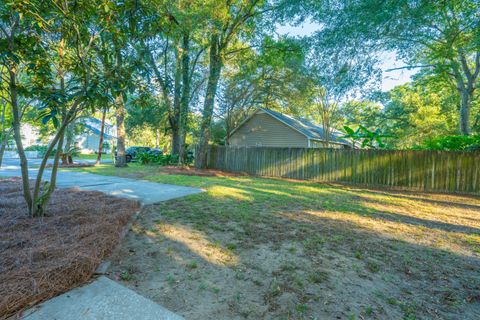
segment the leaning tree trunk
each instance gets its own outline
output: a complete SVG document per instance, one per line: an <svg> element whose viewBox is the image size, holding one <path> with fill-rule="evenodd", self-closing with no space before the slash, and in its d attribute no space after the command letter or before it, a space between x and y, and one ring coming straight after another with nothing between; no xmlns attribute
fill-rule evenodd
<svg viewBox="0 0 480 320"><path fill-rule="evenodd" d="M218 36L213 35L211 40L209 64L209 75L206 92L202 117L199 146L196 159L195 160L195 166L198 168L205 168L207 164L206 162L207 158L208 144L210 136L210 129L213 112L215 97L222 66L222 62L218 46Z"/></svg>
<svg viewBox="0 0 480 320"><path fill-rule="evenodd" d="M115 99L116 113L117 135L117 153L115 165L117 167L126 167L127 165L125 150L125 107L122 94L120 92Z"/></svg>
<svg viewBox="0 0 480 320"><path fill-rule="evenodd" d="M71 121L76 109L82 100L78 99L74 104L69 112L64 117L62 124L49 144L47 150L44 155L37 172L37 176L35 180L35 185L33 191L31 216L36 217L45 215L46 210L45 208L51 194L55 188L56 174L60 156L62 152L61 143L62 145L65 134L66 127ZM42 181L44 172L49 158L55 148L57 148L55 159L52 169L52 173L50 182L46 182Z"/></svg>
<svg viewBox="0 0 480 320"><path fill-rule="evenodd" d="M45 215L47 211L47 206L54 191L56 187L56 181L58 168L60 159L63 154L62 148L63 142L64 144L65 130L61 134L57 143L57 150L56 150L49 183L44 184L49 186L44 190L37 189L43 194L37 194L37 190L35 187L34 193L34 197L33 201L34 207L32 212L32 216L36 217L40 217ZM37 182L41 182L41 176L37 177Z"/></svg>
<svg viewBox="0 0 480 320"><path fill-rule="evenodd" d="M103 110L101 123L101 127L99 141L98 151L97 156L96 165L99 165L101 161L101 157L103 149L104 133L105 126L106 112L107 111L105 107Z"/></svg>
<svg viewBox="0 0 480 320"><path fill-rule="evenodd" d="M28 164L25 152L22 141L21 130L21 114L20 110L18 106L17 93L16 77L15 70L16 66L9 66L9 86L10 100L12 111L13 121L12 123L14 139L16 144L18 154L19 154L21 170L23 190L24 197L28 208L29 214L32 214L32 196L30 192L30 187L28 169Z"/></svg>

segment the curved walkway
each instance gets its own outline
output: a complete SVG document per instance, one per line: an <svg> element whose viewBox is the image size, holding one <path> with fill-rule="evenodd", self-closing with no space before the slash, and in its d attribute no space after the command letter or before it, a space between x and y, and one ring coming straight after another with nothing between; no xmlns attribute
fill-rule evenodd
<svg viewBox="0 0 480 320"><path fill-rule="evenodd" d="M78 188L82 190L90 190L103 192L113 196L137 200L143 205L147 205L202 192L202 189L173 185L156 183L147 181L111 176L104 176L95 174L80 172L59 171L57 177L57 188ZM21 176L20 169L17 165L0 169L0 177L6 177ZM29 169L30 178L35 178L38 171L37 169ZM50 176L50 170L46 170L43 177L47 178Z"/></svg>

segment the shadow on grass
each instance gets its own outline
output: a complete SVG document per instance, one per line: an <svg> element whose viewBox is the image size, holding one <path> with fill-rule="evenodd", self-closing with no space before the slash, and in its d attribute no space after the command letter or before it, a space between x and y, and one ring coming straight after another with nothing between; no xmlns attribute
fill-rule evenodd
<svg viewBox="0 0 480 320"><path fill-rule="evenodd" d="M175 294L161 294L154 299L190 318L212 317L225 318L238 316L246 303L238 302L236 297L245 290L253 297L249 300L254 318L292 316L349 317L351 310L358 316L367 311L366 301L371 304L377 317L395 318L410 317L476 319L480 313L480 282L477 271L480 266L480 261L473 249L480 244L474 241L472 246L463 243L460 252L454 244L446 250L435 247L435 242L422 241L422 234L434 230L443 231L441 241L450 241L452 237L466 237L479 234L479 228L466 225L458 225L414 217L396 212L397 207L392 205L392 210L377 210L368 204L390 200L375 199L365 196L370 193L394 197L403 197L398 193L351 190L310 183L290 183L273 179L241 178L208 178L208 182L195 179L195 183L226 188L222 193L213 187L204 194L199 194L149 207L145 211L135 236L147 242L131 259L134 264L140 254L150 262L142 264L146 287L144 294L151 295L151 283L155 283L155 271L147 266L160 264L166 271L156 276ZM423 227L408 240L409 235L373 229L365 221L371 223L391 222L401 226ZM291 294L298 305L307 305L306 309L300 308L286 309L282 300L285 292ZM318 283L311 281L307 274L320 269L326 272L327 282ZM322 301L336 295L343 303L316 303L311 293ZM273 256L270 267L264 267L268 257L259 249L266 246ZM237 278L238 270L248 270L247 280ZM283 246L299 245L297 252L284 251ZM202 294L202 280L211 287L207 294ZM197 306L217 305L215 312ZM218 291L222 293L223 304L218 305ZM293 279L292 273L300 277L300 281ZM168 279L174 273L176 280ZM422 202L423 198L411 200ZM287 266L293 260L293 266Z"/></svg>
<svg viewBox="0 0 480 320"><path fill-rule="evenodd" d="M442 206L455 208L477 210L480 212L480 204L465 203L465 202L480 201L480 196L464 194L453 194L415 191L401 190L379 190L378 188L353 186L352 184L344 184L338 183L337 185L345 187L347 191L345 192L359 192L364 194L379 195L397 199L402 199L427 203L438 206ZM430 197L442 197L445 199L455 199L455 201L442 200L429 198Z"/></svg>
<svg viewBox="0 0 480 320"><path fill-rule="evenodd" d="M324 199L322 200L318 198L318 194L308 196L292 188L282 191L265 189L269 187L274 187L277 185L268 183L261 188L238 185L235 187L244 194L250 195L252 201L261 200L265 201L271 198L275 201L275 205L296 206L314 206L311 209L336 211L363 216L370 216L373 218L408 224L414 226L418 226L450 232L456 232L480 236L480 229L475 227L461 225L420 218L407 215L396 212L391 212L379 210L372 206L365 205L366 203L375 204L380 202L395 203L386 199L379 200L366 197L360 194L379 194L390 197L405 198L401 195L394 193L390 193L383 191L376 192L371 190L359 192L357 188L355 191L343 190L341 188L327 189L322 186L317 190ZM457 204L450 202L446 205L450 207L454 206L459 209L469 209L479 207L474 205ZM442 205L442 203L435 200L425 201L424 198L409 197L409 200L432 203L436 205ZM345 197L338 197L342 193ZM312 183L307 185L312 188ZM393 206L401 207L401 204ZM479 219L474 221L480 223ZM365 203L360 206L360 202Z"/></svg>

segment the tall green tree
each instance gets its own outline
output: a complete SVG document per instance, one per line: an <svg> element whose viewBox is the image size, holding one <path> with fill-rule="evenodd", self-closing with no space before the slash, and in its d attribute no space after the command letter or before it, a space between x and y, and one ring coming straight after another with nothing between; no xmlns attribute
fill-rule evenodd
<svg viewBox="0 0 480 320"><path fill-rule="evenodd" d="M55 188L57 170L66 127L75 120L78 115L84 111L99 82L94 73L95 66L91 59L91 49L99 32L91 29L90 22L98 18L94 2L87 2L82 6L70 6L69 2L57 1L48 2L32 1L25 3L8 1L0 3L1 63L7 70L8 96L8 103L11 109L13 134L20 159L24 197L31 216L44 216L51 193ZM30 108L29 98L34 111L44 124L52 123L55 129L54 133L39 167L33 188L31 188L28 170L28 162L23 145L20 129L25 108ZM56 150L50 181L43 182L43 174L48 158L55 148Z"/></svg>
<svg viewBox="0 0 480 320"><path fill-rule="evenodd" d="M206 165L206 159L209 140L216 95L222 69L224 67L226 56L228 49L234 42L238 40L239 35L243 33L253 32L254 28L254 17L261 14L265 7L265 2L260 0L236 0L224 2L215 2L216 6L213 7L209 40L208 65L208 78L205 91L200 130L199 146L195 163L198 168L204 168Z"/></svg>
<svg viewBox="0 0 480 320"><path fill-rule="evenodd" d="M458 123L458 114L456 109L456 105L451 103L450 98L451 90L446 89L440 90L436 87L434 82L429 84L423 82L417 83L413 83L397 87L389 92L388 97L385 102L385 106L381 116L380 125L383 131L398 138L392 140L396 148L408 148L420 144L424 141L439 136L453 134L456 132L456 123Z"/></svg>
<svg viewBox="0 0 480 320"><path fill-rule="evenodd" d="M139 1L119 1L108 0L100 8L108 18L102 21L102 25L98 26L104 29L98 46L96 52L101 63L103 76L109 87L109 94L115 110L115 115L117 132L116 135L117 138L115 167L123 167L127 166L125 150L126 150L126 131L125 127L126 115L127 110L126 105L129 93L134 92L137 82L136 76L141 68L140 61L132 45L132 39L138 36L137 24L141 21L150 17L144 17L145 9Z"/></svg>
<svg viewBox="0 0 480 320"><path fill-rule="evenodd" d="M336 127L341 128L347 126L351 127L355 130L361 125L370 130L373 130L380 127L383 127L384 118L382 105L377 102L366 100L350 100L341 104L338 114L338 118L336 122Z"/></svg>
<svg viewBox="0 0 480 320"><path fill-rule="evenodd" d="M179 161L183 162L185 151L185 141L188 130L188 119L190 111L190 105L195 96L199 94L204 78L201 71L201 61L207 44L205 35L210 16L212 12L211 7L215 1L179 1L175 2L159 0L152 0L145 3L147 15L152 18L139 22L138 27L140 35L135 39L135 47L146 63L145 75L152 78L156 86L155 91L159 92L168 113L168 124L172 139L171 143L172 153L179 155Z"/></svg>
<svg viewBox="0 0 480 320"><path fill-rule="evenodd" d="M372 67L376 61L375 57L369 53L363 52L359 54L357 48L346 47L341 44L333 46L327 46L319 40L314 38L310 42L311 48L307 67L315 84L316 89L313 93L315 100L313 105L317 115L324 129L324 134L327 145L330 140L339 112L339 107L342 102L359 96L360 94L365 95L369 91L375 89L380 80L380 73L376 68Z"/></svg>
<svg viewBox="0 0 480 320"><path fill-rule="evenodd" d="M275 40L268 36L258 41L258 47L250 48L239 47L234 56L227 60L219 85L219 92L217 98L217 106L215 110L215 117L221 119L223 123L228 145L228 138L232 130L251 112L258 107L263 107L293 114L303 114L303 112L311 102L311 96L312 82L305 65L305 51L302 46L302 42L297 39L285 38ZM233 47L230 52L236 51Z"/></svg>
<svg viewBox="0 0 480 320"><path fill-rule="evenodd" d="M459 117L458 129L462 134L467 135L471 133L471 106L479 86L480 62L480 7L477 0L447 0L441 1L419 0L408 1L388 0L359 0L347 1L336 0L327 2L321 1L306 1L305 6L310 8L314 19L323 25L317 36L324 45L339 45L358 49L360 53L366 49L371 52L395 51L400 58L407 64L406 68L426 69L431 74L444 77L458 91Z"/></svg>

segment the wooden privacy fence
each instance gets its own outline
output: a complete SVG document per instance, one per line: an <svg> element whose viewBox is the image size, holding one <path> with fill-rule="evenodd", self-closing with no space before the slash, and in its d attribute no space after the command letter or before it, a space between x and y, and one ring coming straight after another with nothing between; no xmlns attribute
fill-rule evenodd
<svg viewBox="0 0 480 320"><path fill-rule="evenodd" d="M405 188L417 190L468 193L480 193L480 152L416 151L360 150L300 148L282 148L252 147L242 148L218 146L210 146L207 163L208 168L217 169L230 172L242 172L257 176L278 177L325 182L337 182Z"/></svg>

